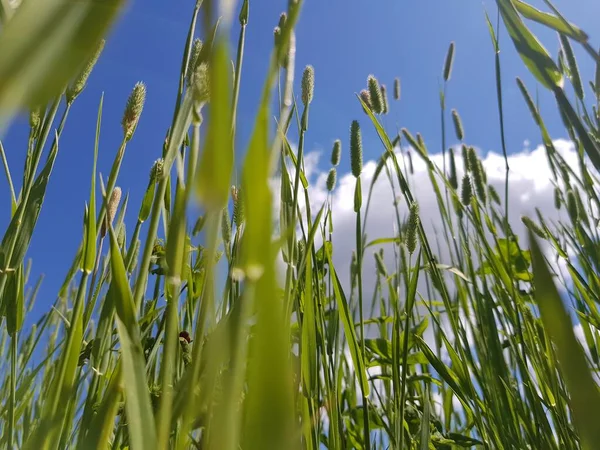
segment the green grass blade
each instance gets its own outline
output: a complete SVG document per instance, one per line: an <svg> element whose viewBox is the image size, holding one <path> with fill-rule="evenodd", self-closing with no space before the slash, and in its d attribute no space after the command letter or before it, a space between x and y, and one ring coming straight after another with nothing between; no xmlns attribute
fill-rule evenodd
<svg viewBox="0 0 600 450"><path fill-rule="evenodd" d="M535 293L535 298L540 310L541 318L545 328L556 347L556 352L571 398L571 403L575 425L579 431L585 448L594 449L600 441L600 431L596 419L600 413L600 393L590 371L580 344L575 336L571 319L556 288L549 269L535 236L530 230L528 234L532 253Z"/></svg>
<svg viewBox="0 0 600 450"><path fill-rule="evenodd" d="M126 400L125 404L127 413L129 432L132 450L153 450L156 445L156 431L146 376L146 367L138 323L136 319L135 308L131 291L128 282L122 255L112 226L110 226L110 258L112 274L112 284L114 288L114 301L117 314L116 320L121 348L121 355L123 363L123 376Z"/></svg>
<svg viewBox="0 0 600 450"><path fill-rule="evenodd" d="M344 330L349 349L353 363L356 376L364 392L364 396L368 397L370 389L364 361L364 356L361 351L353 324L347 300L344 294L343 289L336 271L333 264L331 250L326 248L327 261L332 275L332 281L334 293Z"/></svg>
<svg viewBox="0 0 600 450"><path fill-rule="evenodd" d="M98 109L95 142L94 148L93 165L90 196L88 209L86 226L85 227L86 233L84 241L84 250L82 262L82 268L84 272L91 273L94 269L96 258L96 238L97 234L96 213L96 172L100 133L101 125L103 102L104 95L102 95Z"/></svg>
<svg viewBox="0 0 600 450"><path fill-rule="evenodd" d="M562 75L551 57L539 41L524 24L515 8L514 0L496 0L499 9L503 20L514 45L523 61L534 76L542 85L549 89L552 89L557 86L561 86L563 82Z"/></svg>
<svg viewBox="0 0 600 450"><path fill-rule="evenodd" d="M588 39L588 35L575 25L566 23L558 17L548 13L539 10L529 4L519 0L513 0L513 3L518 12L526 18L546 26L554 30L563 35L569 36L579 42L586 42Z"/></svg>

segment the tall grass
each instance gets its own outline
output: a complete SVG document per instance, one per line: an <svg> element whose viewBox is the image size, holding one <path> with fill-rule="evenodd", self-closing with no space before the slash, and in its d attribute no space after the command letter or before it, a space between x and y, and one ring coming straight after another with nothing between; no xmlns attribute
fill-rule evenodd
<svg viewBox="0 0 600 450"><path fill-rule="evenodd" d="M84 225L80 244L55 301L40 318L29 318L41 283L31 279L26 254L40 213L49 214L42 206L69 113L102 50L106 33L124 1L27 1L16 11L1 2L0 107L4 127L18 111L30 111L30 130L23 174L18 176L0 144L13 212L0 247L0 310L2 314L0 377L1 448L262 449L440 448L531 449L596 448L600 438L596 421L600 408L597 382L600 290L598 245L600 142L600 59L584 32L566 20L548 0L546 13L518 0L497 0L499 20L495 27L486 15L495 56L498 120L507 168L504 199L493 189L458 112L446 103L455 49L453 42L442 68L443 86L440 92L443 165L434 164L422 136L403 128L399 134L386 131L381 118L395 109L384 86L372 75L356 99L364 111L334 144L327 187L333 193L340 157L350 157L355 186L356 236L349 284L334 265L336 218L331 194L321 206L312 201L304 157L311 101L319 95L318 74L309 65L295 84L295 27L304 2L291 0L275 29L275 42L248 148L235 152L238 100L245 87L241 80L246 28L252 15L249 0L237 4L239 15L214 19L218 2L198 0L192 8L173 113L162 152L152 168L142 205L130 205L118 186L122 159L144 109L145 85L138 83L125 103L122 118L106 117L99 98L89 201L81 206ZM515 228L519 218L508 216L510 169L504 141L504 116L499 33L505 31L538 83L553 94L566 129L577 150L578 166L572 168L555 148L541 113L522 80L516 80L545 146L561 220L552 222L542 216L521 218L529 233L527 241L519 241ZM394 194L395 236L368 240L367 234L374 183L385 175ZM422 158L437 202L443 234L426 233L414 191L413 158ZM98 176L96 164L103 124L121 119L123 137L107 180ZM370 186L362 186L362 128L373 127L381 142L381 156ZM556 63L526 26L531 19L559 33L562 54ZM599 69L585 85L572 48L580 44ZM449 119L463 148L445 149ZM229 55L229 27L240 29L236 56ZM133 234L125 231L124 217L138 214ZM235 154L244 154L241 172L234 177ZM203 216L191 218L189 204L199 204ZM580 324L585 340L577 341L572 323ZM295 126L300 140L294 146L287 136ZM197 37L197 20L203 20L205 35ZM394 100L400 97L400 80L394 80ZM393 266L386 265L384 253L393 255ZM377 279L371 293L366 276ZM43 43L38 52L24 50Z"/></svg>

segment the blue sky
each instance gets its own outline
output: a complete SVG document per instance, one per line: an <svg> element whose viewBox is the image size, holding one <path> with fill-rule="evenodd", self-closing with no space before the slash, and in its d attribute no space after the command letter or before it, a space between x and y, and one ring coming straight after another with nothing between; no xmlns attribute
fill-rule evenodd
<svg viewBox="0 0 600 450"><path fill-rule="evenodd" d="M455 64L447 97L447 108L457 108L462 117L468 143L484 150L500 151L494 71L494 54L484 17L484 4L495 21L494 2L431 0L412 1L326 0L306 0L297 30L297 87L304 65L314 65L316 82L306 143L308 150L325 150L321 170L327 170L328 154L334 139L342 138L344 152L340 171L350 170L347 155L349 126L352 119L359 119L363 125L366 159L375 159L382 150L354 95L365 86L367 76L372 73L391 89L394 77L402 79L402 101L393 103L384 122L389 129L405 127L423 135L431 153L441 151L439 91L442 67L449 41L456 42ZM135 136L128 146L118 183L131 196L126 221L131 233L152 162L161 155L163 139L171 120L182 51L194 2L190 0L183 1L133 0L107 39L107 45L83 93L74 105L61 140L60 151L28 257L33 258L33 276L46 275L38 302L46 306L52 303L81 239L84 202L88 199L97 106L102 92L105 97L99 168L106 177L122 136L120 121L127 96L137 81L144 81L148 89L147 103ZM242 153L251 128L273 41L273 29L288 0L251 0L238 123L239 142L238 153ZM503 29L501 39L508 152L521 152L525 139L538 146L539 135L514 81L516 76L521 76L532 93L535 85ZM598 47L597 19L600 15L600 2L593 0L556 0L556 6L570 19L590 34L593 46ZM12 126L3 140L15 182L23 164L28 132L27 117L20 117ZM550 96L540 90L540 105L552 138L566 137ZM0 228L5 229L10 218L9 194L4 176L0 180ZM558 41L554 34L539 26L532 25L550 52L556 56ZM592 78L595 69L589 57L578 51L581 74L586 81ZM453 144L454 132L448 119L448 145ZM237 42L238 27L235 21L231 43ZM543 8L543 1L531 1L535 5Z"/></svg>

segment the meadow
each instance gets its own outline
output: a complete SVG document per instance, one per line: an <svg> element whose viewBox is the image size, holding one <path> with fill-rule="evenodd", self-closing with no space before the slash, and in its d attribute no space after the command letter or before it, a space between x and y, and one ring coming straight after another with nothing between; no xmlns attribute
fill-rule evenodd
<svg viewBox="0 0 600 450"><path fill-rule="evenodd" d="M121 164L145 107L146 85L137 83L124 103L122 117L106 117L99 97L93 164L89 171L89 199L81 208L81 241L52 304L39 305L40 280L32 279L28 251L40 215L54 213L43 205L70 110L83 90L126 0L24 0L20 3L0 1L0 125L3 134L18 114L29 115L29 134L24 167L16 167L0 142L0 153L12 211L0 245L0 447L11 449L247 449L596 449L600 444L599 338L600 270L600 56L585 33L546 0L543 12L520 0L496 0L486 19L495 59L498 122L505 162L504 193L492 187L474 143L469 143L458 111L446 103L445 90L451 83L456 44L450 42L445 60L441 61L440 114L444 153L433 159L421 133L384 126L387 113L401 100L401 79L385 85L369 75L361 92L350 92L362 114L340 131L331 150L326 199L316 199L307 172L305 142L318 73L311 66L296 67L296 27L304 1L290 0L274 27L272 53L247 149L236 149L239 97L244 95L241 68L251 56L245 53L246 28L260 2L193 1L171 123L166 123L162 155L148 170L148 184L141 205L130 204L120 185ZM551 170L557 221L539 214L519 217L510 215L510 170L504 136L503 91L515 82L539 132ZM349 274L341 274L334 263L336 224L334 195L341 159L349 160L353 179L354 246ZM539 89L551 93L576 153L575 164L557 149L532 92ZM388 183L394 199L388 206L395 218L394 236L370 238L367 232L376 181ZM419 163L434 194L439 216L436 235L421 220L414 171ZM501 45L514 47L537 85L501 78ZM378 134L380 156L375 171L365 178L362 132L367 126ZM121 122L123 140L117 151L99 145L104 122ZM554 31L561 51L553 58L531 31L532 22ZM114 162L107 178L97 171L98 152L114 151ZM580 73L574 47L596 63L595 74ZM138 217L133 230L124 227L125 216ZM515 226L524 226L528 234L520 239ZM231 30L239 32L239 40L229 42Z"/></svg>

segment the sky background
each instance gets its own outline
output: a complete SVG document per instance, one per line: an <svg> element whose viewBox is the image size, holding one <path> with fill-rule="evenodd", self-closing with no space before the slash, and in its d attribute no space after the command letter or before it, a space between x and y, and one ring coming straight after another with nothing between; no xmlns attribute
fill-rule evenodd
<svg viewBox="0 0 600 450"><path fill-rule="evenodd" d="M324 192L324 177L329 167L329 154L333 141L339 137L344 143L337 200L344 211L344 174L349 172L348 144L349 124L357 118L363 126L365 161L377 159L383 149L354 95L366 86L367 75L373 74L390 89L391 113L382 119L388 130L405 127L422 134L431 154L441 152L439 89L445 55L450 41L456 44L454 68L447 94L447 108L456 108L462 117L467 142L481 150L489 167L493 167L501 150L496 99L493 48L483 13L486 7L495 23L496 11L493 1L459 0L384 1L354 0L305 0L297 30L296 93L304 66L311 63L315 69L315 93L305 147L310 155L316 199ZM128 144L118 184L130 196L126 222L131 234L153 161L161 156L164 137L171 121L181 59L194 0L130 0L125 12L111 32L104 51L84 91L73 106L60 143L60 151L28 255L33 261L31 285L41 273L45 277L37 304L47 306L53 302L81 240L84 203L88 200L97 109L101 94L105 94L98 169L106 178L122 137L121 119L126 99L137 80L146 83L148 91L146 105L133 140ZM500 37L508 150L519 173L532 183L516 186L517 192L546 179L543 154L528 151L527 140L533 150L540 144L539 133L516 86L515 77L520 76L535 96L536 84L524 66L503 28ZM238 154L242 156L252 126L273 43L273 30L288 0L251 0L238 118ZM591 42L596 49L600 44L598 25L600 2L593 0L555 0L556 6L573 22L590 34ZM17 119L2 139L18 191L27 142L28 124L26 116ZM550 95L539 88L539 103L548 129L554 140L567 137ZM5 178L0 176L0 226L4 231L10 219L10 196ZM557 35L532 23L531 27L554 57L558 51ZM580 70L589 96L588 80L592 79L595 68L590 58L577 49ZM551 191L542 189L535 196L523 197L522 204L551 204ZM402 80L402 101L391 101L393 78ZM233 58L239 30L237 21L233 22L231 54ZM454 131L448 114L447 145L455 144ZM543 1L531 1L533 5L543 8Z"/></svg>

